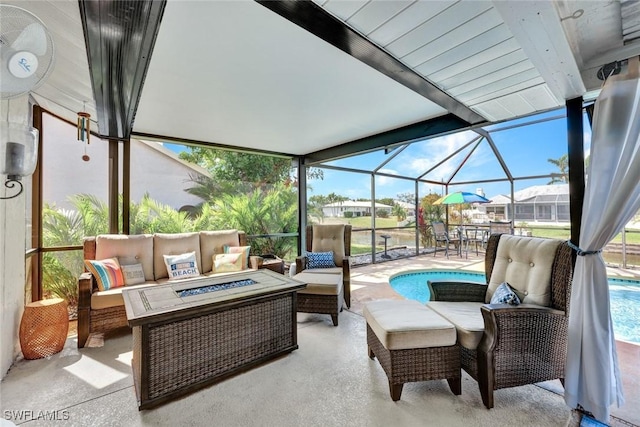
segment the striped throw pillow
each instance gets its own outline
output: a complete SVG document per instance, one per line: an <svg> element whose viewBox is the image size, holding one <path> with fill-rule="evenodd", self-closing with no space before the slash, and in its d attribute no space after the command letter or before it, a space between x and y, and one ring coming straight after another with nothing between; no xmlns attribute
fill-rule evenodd
<svg viewBox="0 0 640 427"><path fill-rule="evenodd" d="M84 261L87 268L96 279L97 284L100 291L104 291L110 289L124 286L124 280L120 266L116 258L109 258L102 260L86 260Z"/></svg>

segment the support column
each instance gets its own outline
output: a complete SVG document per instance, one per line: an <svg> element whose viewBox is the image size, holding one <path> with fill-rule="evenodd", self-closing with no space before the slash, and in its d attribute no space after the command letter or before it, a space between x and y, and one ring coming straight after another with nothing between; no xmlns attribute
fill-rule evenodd
<svg viewBox="0 0 640 427"><path fill-rule="evenodd" d="M582 97L566 100L567 124L568 148L568 163L570 206L571 242L578 246L580 244L579 240L581 227L581 220L585 188L584 159L583 122L582 106L583 102Z"/></svg>
<svg viewBox="0 0 640 427"><path fill-rule="evenodd" d="M376 215L375 208L375 174L371 173L371 230L372 228L371 235L371 242L372 246L371 250L372 264L376 264L376 230L375 219Z"/></svg>
<svg viewBox="0 0 640 427"><path fill-rule="evenodd" d="M119 192L119 178L118 174L119 166L119 160L118 141L110 138L109 143L108 175L109 174L108 198L109 214L109 233L115 234L119 233L119 222L118 224L119 208L118 198Z"/></svg>
<svg viewBox="0 0 640 427"><path fill-rule="evenodd" d="M304 157L296 157L294 160L297 166L298 196L298 222L299 226L298 233L298 255L302 254L304 248L306 248L306 237L307 215L307 178L306 167L304 163Z"/></svg>
<svg viewBox="0 0 640 427"><path fill-rule="evenodd" d="M130 214L131 192L130 194L131 186L131 139L127 139L123 141L123 182L122 195L123 199L122 212L123 223L122 228L122 233L127 235L130 234Z"/></svg>

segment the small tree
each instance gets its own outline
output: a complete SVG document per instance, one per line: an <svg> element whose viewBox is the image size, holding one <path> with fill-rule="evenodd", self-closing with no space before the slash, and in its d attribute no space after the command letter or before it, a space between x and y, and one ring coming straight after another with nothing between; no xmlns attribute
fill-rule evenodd
<svg viewBox="0 0 640 427"><path fill-rule="evenodd" d="M569 183L568 176L568 154L565 154L557 159L553 159L549 158L548 162L554 165L559 169L559 173L552 177L551 181L548 182L549 185L560 183Z"/></svg>
<svg viewBox="0 0 640 427"><path fill-rule="evenodd" d="M415 203L415 194L411 192L406 192L404 193L400 193L396 195L397 200L414 205Z"/></svg>
<svg viewBox="0 0 640 427"><path fill-rule="evenodd" d="M392 211L393 215L395 215L398 221L403 221L407 218L406 212L404 208L398 204L394 204Z"/></svg>

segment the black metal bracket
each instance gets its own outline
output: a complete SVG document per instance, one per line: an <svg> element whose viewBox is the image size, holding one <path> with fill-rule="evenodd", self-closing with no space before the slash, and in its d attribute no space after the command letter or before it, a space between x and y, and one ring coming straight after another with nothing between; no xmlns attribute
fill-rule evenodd
<svg viewBox="0 0 640 427"><path fill-rule="evenodd" d="M20 180L15 178L16 177L9 176L4 185L6 188L13 189L17 183L19 187L19 191L15 194L11 196L4 197L0 197L0 200L5 200L14 198L18 196L22 193L24 188L23 185Z"/></svg>

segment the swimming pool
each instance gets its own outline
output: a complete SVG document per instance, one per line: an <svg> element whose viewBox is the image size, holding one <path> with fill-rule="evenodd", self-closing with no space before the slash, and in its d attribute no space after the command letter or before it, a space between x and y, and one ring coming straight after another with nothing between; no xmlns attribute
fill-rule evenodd
<svg viewBox="0 0 640 427"><path fill-rule="evenodd" d="M640 344L640 281L613 278L609 278L610 302L614 331L616 339ZM396 274L390 277L389 282L392 288L405 298L416 300L425 304L429 300L430 294L427 284L428 280L464 281L482 283L486 283L484 274L457 270L418 270Z"/></svg>

